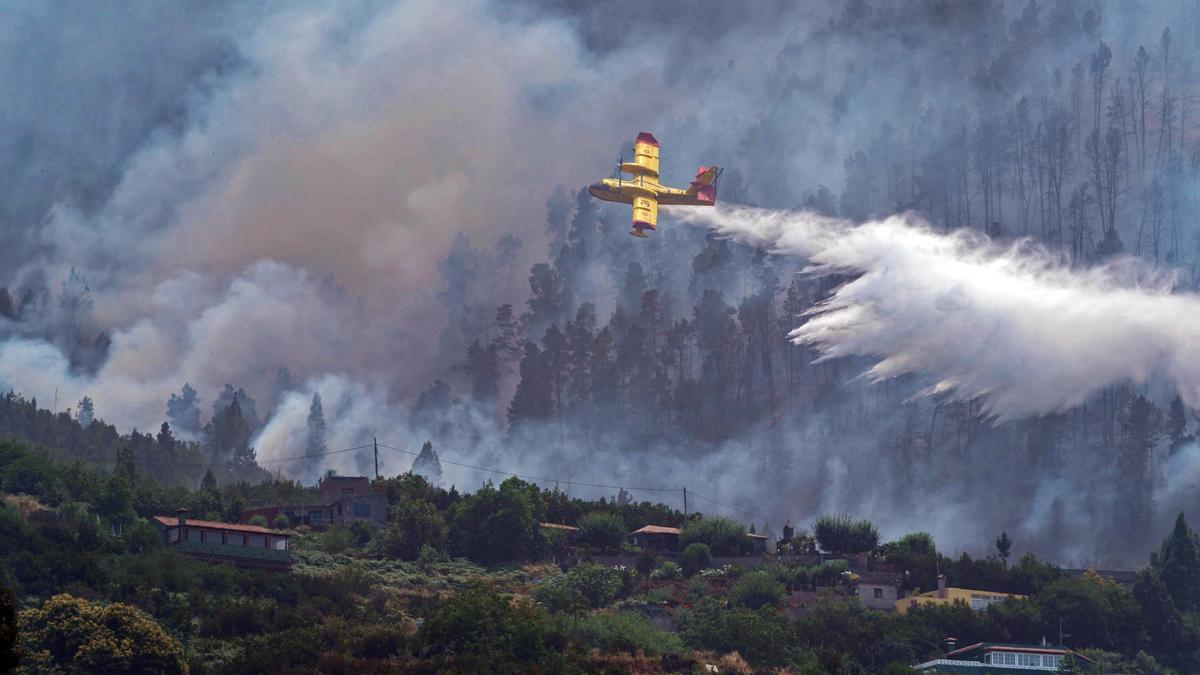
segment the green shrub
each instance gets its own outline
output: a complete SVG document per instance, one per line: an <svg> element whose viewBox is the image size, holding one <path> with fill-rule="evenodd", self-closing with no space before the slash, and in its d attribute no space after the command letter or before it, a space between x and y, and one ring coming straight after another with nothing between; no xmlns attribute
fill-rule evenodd
<svg viewBox="0 0 1200 675"><path fill-rule="evenodd" d="M607 552L618 548L625 535L625 525L623 520L615 514L604 512L592 512L583 516L578 522L580 542L600 549Z"/></svg>
<svg viewBox="0 0 1200 675"><path fill-rule="evenodd" d="M665 561L656 569L651 573L651 579L660 580L674 580L682 577L682 571L679 565L671 561Z"/></svg>
<svg viewBox="0 0 1200 675"><path fill-rule="evenodd" d="M395 508L392 524L372 540L372 552L379 555L407 560L417 560L423 547L428 546L439 552L446 550L447 526L442 516L431 503L423 501L413 501L399 504Z"/></svg>
<svg viewBox="0 0 1200 675"><path fill-rule="evenodd" d="M248 524L251 525L261 527L268 527L268 522L265 516L261 514L253 516L249 519Z"/></svg>
<svg viewBox="0 0 1200 675"><path fill-rule="evenodd" d="M575 621L560 619L561 631L572 635L578 646L585 650L595 649L605 653L623 652L635 653L639 650L650 656L680 652L684 649L682 641L676 635L657 629L648 618L639 613L619 611L593 613L579 618Z"/></svg>
<svg viewBox="0 0 1200 675"><path fill-rule="evenodd" d="M290 520L285 514L279 513L274 519L272 523L273 528L278 529L285 529L290 527Z"/></svg>
<svg viewBox="0 0 1200 675"><path fill-rule="evenodd" d="M811 568L810 577L814 585L827 586L831 586L835 585L842 580L844 573L848 571L849 567L845 560L830 560L824 562L817 566Z"/></svg>
<svg viewBox="0 0 1200 675"><path fill-rule="evenodd" d="M707 544L697 542L687 545L680 555L680 562L682 569L683 575L690 578L701 570L711 566L711 555L709 547Z"/></svg>
<svg viewBox="0 0 1200 675"><path fill-rule="evenodd" d="M783 596L784 586L769 571L757 570L746 574L729 590L729 598L731 604L754 610L770 606L775 606Z"/></svg>
<svg viewBox="0 0 1200 675"><path fill-rule="evenodd" d="M817 519L814 529L816 539L824 551L837 555L860 553L872 551L879 546L879 532L869 520L855 520L845 515L823 515Z"/></svg>
<svg viewBox="0 0 1200 675"><path fill-rule="evenodd" d="M547 622L544 613L526 604L514 602L479 584L460 592L435 607L417 632L414 642L415 650L418 655L433 659L435 663L450 661L458 672L526 672L549 657L546 644Z"/></svg>
<svg viewBox="0 0 1200 675"><path fill-rule="evenodd" d="M636 568L638 574L645 578L649 578L657 565L657 560L653 554L649 552L642 552L637 561Z"/></svg>
<svg viewBox="0 0 1200 675"><path fill-rule="evenodd" d="M792 635L788 621L783 620L775 613L769 610L754 611L743 608L729 608L709 599L693 609L680 614L679 635L687 646L696 649L710 650L720 653L738 652L756 666L778 666L786 663L791 652Z"/></svg>
<svg viewBox="0 0 1200 675"><path fill-rule="evenodd" d="M321 536L322 550L327 553L334 554L341 553L352 547L354 540L353 534L347 527L335 526L326 530Z"/></svg>
<svg viewBox="0 0 1200 675"><path fill-rule="evenodd" d="M680 544L685 547L693 543L702 543L708 546L712 554L729 556L737 555L747 549L749 545L745 527L740 523L724 517L709 517L687 522L682 529L680 537Z"/></svg>

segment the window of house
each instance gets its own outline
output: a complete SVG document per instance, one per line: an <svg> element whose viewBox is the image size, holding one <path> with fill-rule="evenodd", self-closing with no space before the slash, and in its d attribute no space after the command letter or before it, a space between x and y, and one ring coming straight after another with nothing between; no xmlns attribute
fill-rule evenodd
<svg viewBox="0 0 1200 675"><path fill-rule="evenodd" d="M252 547L265 548L266 544L266 537L263 535L250 535L248 539L249 541L248 545Z"/></svg>
<svg viewBox="0 0 1200 675"><path fill-rule="evenodd" d="M873 588L873 597L876 599L883 599L883 588Z"/></svg>
<svg viewBox="0 0 1200 675"><path fill-rule="evenodd" d="M194 542L198 543L203 541L202 531L198 529L192 528L188 528L187 531L186 538L188 542Z"/></svg>
<svg viewBox="0 0 1200 675"><path fill-rule="evenodd" d="M319 523L323 521L323 515L321 511L308 511L308 519L310 523Z"/></svg>
<svg viewBox="0 0 1200 675"><path fill-rule="evenodd" d="M222 531L212 530L204 530L204 541L207 543L223 543Z"/></svg>
<svg viewBox="0 0 1200 675"><path fill-rule="evenodd" d="M270 537L270 548L276 550L287 550L287 539L282 537Z"/></svg>
<svg viewBox="0 0 1200 675"><path fill-rule="evenodd" d="M175 543L179 541L180 535L180 530L176 528L171 529L167 530L167 543Z"/></svg>
<svg viewBox="0 0 1200 675"><path fill-rule="evenodd" d="M352 508L353 516L357 518L369 518L371 514L370 504L366 503L353 503Z"/></svg>
<svg viewBox="0 0 1200 675"><path fill-rule="evenodd" d="M226 543L230 545L241 546L245 546L246 538L244 534L236 533L229 533L226 537Z"/></svg>

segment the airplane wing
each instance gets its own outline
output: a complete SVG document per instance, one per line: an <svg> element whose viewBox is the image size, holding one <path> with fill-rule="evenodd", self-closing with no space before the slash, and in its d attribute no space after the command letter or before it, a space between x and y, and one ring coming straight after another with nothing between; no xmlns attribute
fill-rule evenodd
<svg viewBox="0 0 1200 675"><path fill-rule="evenodd" d="M657 224L658 200L652 197L638 196L632 200L632 228L629 234L642 238L647 238L645 230L655 230Z"/></svg>
<svg viewBox="0 0 1200 675"><path fill-rule="evenodd" d="M620 166L620 171L637 176L652 176L657 178L659 174L659 144L653 135L647 132L640 132L635 140L634 145L634 157L632 162L623 162Z"/></svg>

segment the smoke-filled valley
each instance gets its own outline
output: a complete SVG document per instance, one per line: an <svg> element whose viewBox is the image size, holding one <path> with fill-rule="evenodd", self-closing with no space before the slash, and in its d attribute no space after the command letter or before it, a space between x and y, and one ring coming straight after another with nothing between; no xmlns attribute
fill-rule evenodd
<svg viewBox="0 0 1200 675"><path fill-rule="evenodd" d="M131 5L104 14L31 5L3 15L0 78L14 103L0 116L4 290L0 295L0 385L97 430L79 446L116 447L111 434L168 428L191 446L168 470L153 437L134 433L131 447L164 480L196 483L210 465L224 481L273 474L312 483L331 469L345 475L373 473L372 439L379 438L381 473L405 472L426 439L442 458L442 485L471 488L510 471L587 498L618 494L679 506L686 486L691 509L733 516L774 532L830 512L872 519L886 536L928 530L943 549L979 552L1005 530L1015 546L1063 564L1135 565L1183 511L1197 520L1200 274L1200 148L1196 135L1200 25L1194 4L845 2L814 8L767 1L682 12L660 3L415 2L270 7ZM595 202L583 187L607 174L643 129L662 141L664 182L683 184L700 163L725 166L715 210L666 209L649 241L628 237L628 210ZM9 399L0 408L5 431L34 434L31 414Z"/></svg>

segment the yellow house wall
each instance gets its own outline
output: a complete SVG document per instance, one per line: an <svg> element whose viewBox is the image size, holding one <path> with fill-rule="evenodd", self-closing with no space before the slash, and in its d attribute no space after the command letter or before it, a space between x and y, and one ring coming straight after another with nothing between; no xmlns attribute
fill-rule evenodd
<svg viewBox="0 0 1200 675"><path fill-rule="evenodd" d="M938 596L938 591L932 591L915 596L908 597L897 600L895 604L897 613L905 613L913 606L917 604L951 604L956 601L961 601L969 607L971 605L972 595L978 595L999 596L1009 598L1024 598L1024 595L948 587L944 598Z"/></svg>

